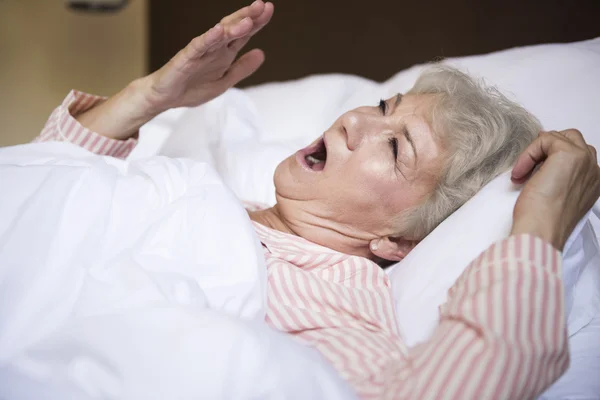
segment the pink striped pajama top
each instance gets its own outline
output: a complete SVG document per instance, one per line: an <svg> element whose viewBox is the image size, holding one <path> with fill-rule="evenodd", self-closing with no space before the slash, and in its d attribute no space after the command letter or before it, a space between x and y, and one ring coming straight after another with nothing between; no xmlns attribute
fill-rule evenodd
<svg viewBox="0 0 600 400"><path fill-rule="evenodd" d="M440 323L430 341L409 349L403 342L399 333L389 279L380 267L368 259L343 254L289 234L253 223L263 245L268 273L268 307L266 322L275 329L289 334L319 351L363 399L530 399L539 394L565 371L569 362L565 321L560 253L541 239L528 235L512 236L493 245L470 264L448 293L447 301L440 309ZM52 114L37 141L69 141L99 155L125 158L137 144L135 139L120 141L106 138L81 126L73 117L101 102L103 98L73 91Z"/></svg>

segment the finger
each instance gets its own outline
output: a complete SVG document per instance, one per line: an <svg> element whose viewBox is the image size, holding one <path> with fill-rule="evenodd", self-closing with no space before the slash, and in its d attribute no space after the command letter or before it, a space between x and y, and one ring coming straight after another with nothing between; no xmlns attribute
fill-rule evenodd
<svg viewBox="0 0 600 400"><path fill-rule="evenodd" d="M577 145L581 147L585 147L587 145L584 138L582 134L579 130L575 129L569 129L557 132L573 142Z"/></svg>
<svg viewBox="0 0 600 400"><path fill-rule="evenodd" d="M274 13L274 6L272 2L267 2L264 6L262 13L255 18L253 18L254 24L255 26L252 32L253 35L269 23Z"/></svg>
<svg viewBox="0 0 600 400"><path fill-rule="evenodd" d="M202 35L193 39L184 50L188 58L192 59L201 57L208 51L223 39L224 35L224 30L223 25L219 23Z"/></svg>
<svg viewBox="0 0 600 400"><path fill-rule="evenodd" d="M226 24L224 25L226 33L226 38L228 42L244 36L250 34L254 25L252 18L246 17L236 22L231 24Z"/></svg>
<svg viewBox="0 0 600 400"><path fill-rule="evenodd" d="M234 40L251 32L254 25L252 19L257 18L261 15L264 9L264 4L261 0L257 0L249 6L243 8L228 16L223 18L213 29L218 27L223 29L225 34L225 39L228 41ZM220 40L213 40L210 46L220 47L218 41ZM217 39L224 39L220 37Z"/></svg>
<svg viewBox="0 0 600 400"><path fill-rule="evenodd" d="M245 36L245 37L238 39L237 39L233 41L228 44L228 48L237 53L238 52L247 44L250 38L250 36Z"/></svg>
<svg viewBox="0 0 600 400"><path fill-rule="evenodd" d="M244 7L233 13L221 19L221 21L224 25L231 24L235 23L240 20L247 17L254 18L258 17L263 11L264 7L264 4L262 0L255 0L251 5Z"/></svg>
<svg viewBox="0 0 600 400"><path fill-rule="evenodd" d="M254 24L253 28L249 34L241 38L237 39L233 41L228 45L230 49L237 52L241 50L248 42L251 37L257 33L269 23L273 15L274 11L274 7L272 3L266 3L262 14L258 18L253 20Z"/></svg>
<svg viewBox="0 0 600 400"><path fill-rule="evenodd" d="M523 183L532 173L536 165L537 165L545 160L549 154L550 148L555 141L560 140L550 132L541 132L537 138L524 150L518 158L513 168L511 176L512 181L516 183Z"/></svg>
<svg viewBox="0 0 600 400"><path fill-rule="evenodd" d="M210 46L207 51L212 52L216 51L227 45L231 42L239 38L242 38L248 35L251 31L253 26L253 21L249 18L245 18L235 24L231 26L226 26L221 23L218 23L215 28L219 27L223 31L215 40L211 40Z"/></svg>
<svg viewBox="0 0 600 400"><path fill-rule="evenodd" d="M591 145L588 145L588 148L592 155L595 160L597 161L597 152L595 147Z"/></svg>
<svg viewBox="0 0 600 400"><path fill-rule="evenodd" d="M237 83L251 75L261 66L265 58L263 51L259 49L254 49L243 55L231 66L227 72L221 79L229 87L235 86Z"/></svg>

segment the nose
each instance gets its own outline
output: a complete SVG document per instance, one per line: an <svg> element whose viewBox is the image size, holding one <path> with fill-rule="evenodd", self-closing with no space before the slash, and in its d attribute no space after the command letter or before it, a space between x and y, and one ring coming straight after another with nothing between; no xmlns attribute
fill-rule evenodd
<svg viewBox="0 0 600 400"><path fill-rule="evenodd" d="M381 133L384 128L384 122L382 116L373 115L369 110L363 110L359 108L348 112L343 115L341 122L347 136L347 146L349 150L353 151L360 147L363 142L381 134Z"/></svg>

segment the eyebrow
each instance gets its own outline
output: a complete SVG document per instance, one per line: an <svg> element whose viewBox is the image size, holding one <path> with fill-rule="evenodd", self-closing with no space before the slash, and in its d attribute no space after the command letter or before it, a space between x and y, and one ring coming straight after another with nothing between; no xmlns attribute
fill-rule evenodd
<svg viewBox="0 0 600 400"><path fill-rule="evenodd" d="M416 161L418 161L418 154L412 136L408 130L408 129L405 123L402 128L402 132L411 146L413 150L413 152L415 156ZM403 96L400 92L396 96L396 100L395 105L396 107L401 103Z"/></svg>

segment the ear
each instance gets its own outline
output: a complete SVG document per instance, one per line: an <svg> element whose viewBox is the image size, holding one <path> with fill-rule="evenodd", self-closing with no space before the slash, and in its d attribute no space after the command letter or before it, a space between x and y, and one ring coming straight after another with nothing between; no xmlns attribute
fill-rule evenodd
<svg viewBox="0 0 600 400"><path fill-rule="evenodd" d="M381 238L371 240L370 247L371 252L376 256L383 259L391 261L401 261L418 243L418 241L406 239L399 237L386 236Z"/></svg>

